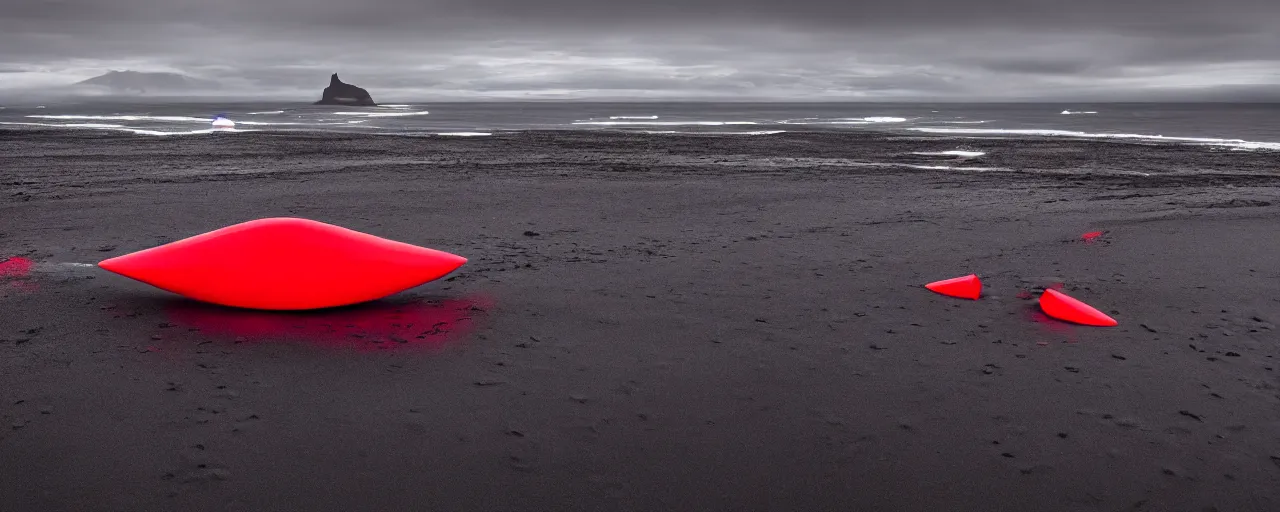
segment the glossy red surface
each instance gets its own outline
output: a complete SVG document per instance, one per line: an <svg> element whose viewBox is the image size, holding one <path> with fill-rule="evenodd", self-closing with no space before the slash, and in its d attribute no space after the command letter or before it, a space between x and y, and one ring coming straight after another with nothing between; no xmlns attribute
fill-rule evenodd
<svg viewBox="0 0 1280 512"><path fill-rule="evenodd" d="M1084 325L1099 326L1116 326L1118 322L1094 308L1082 302L1054 289L1047 289L1040 298L1039 305L1046 315L1061 320Z"/></svg>
<svg viewBox="0 0 1280 512"><path fill-rule="evenodd" d="M981 283L979 279L976 275L970 275L956 278L933 282L925 285L928 289L941 294L954 297L971 299L976 300L980 297L981 291Z"/></svg>
<svg viewBox="0 0 1280 512"><path fill-rule="evenodd" d="M385 297L445 276L465 263L467 259L449 253L390 240L311 220L292 218L270 218L241 223L161 246L109 259L98 263L102 268L189 298L227 306L271 310L303 310L349 305Z"/></svg>

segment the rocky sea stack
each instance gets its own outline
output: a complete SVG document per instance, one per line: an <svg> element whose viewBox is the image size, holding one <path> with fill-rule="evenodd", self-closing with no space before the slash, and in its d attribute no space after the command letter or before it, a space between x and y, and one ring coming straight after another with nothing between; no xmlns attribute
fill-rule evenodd
<svg viewBox="0 0 1280 512"><path fill-rule="evenodd" d="M342 82L335 72L331 77L331 82L323 91L321 99L314 104L318 105L376 106L377 105L365 89Z"/></svg>

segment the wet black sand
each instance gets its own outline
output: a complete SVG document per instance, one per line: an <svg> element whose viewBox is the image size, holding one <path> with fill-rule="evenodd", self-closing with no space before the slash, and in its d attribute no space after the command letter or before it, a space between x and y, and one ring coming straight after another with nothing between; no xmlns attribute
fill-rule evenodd
<svg viewBox="0 0 1280 512"><path fill-rule="evenodd" d="M1280 509L1280 167L1275 153L1057 140L1019 142L820 134L721 137L536 133L477 138L268 135L162 138L0 131L0 260L0 368L0 510L637 510L1040 510L1263 511ZM200 306L91 267L78 266L257 217L300 216L456 253L472 260L451 277L365 307L313 314L273 315ZM1054 284L1119 319L1117 328L1077 327L1043 319L1026 293ZM936 296L919 285L971 272L984 277L986 297L977 302ZM910 154L955 149L958 143L989 154L970 161ZM885 163L1003 170L921 169ZM1106 232L1093 244L1078 240L1088 231Z"/></svg>

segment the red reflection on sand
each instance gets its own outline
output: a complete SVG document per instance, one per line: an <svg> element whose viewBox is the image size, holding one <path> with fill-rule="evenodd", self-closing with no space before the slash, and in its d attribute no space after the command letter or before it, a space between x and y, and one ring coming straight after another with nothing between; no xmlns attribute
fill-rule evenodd
<svg viewBox="0 0 1280 512"><path fill-rule="evenodd" d="M1097 238L1101 237L1104 233L1103 231L1096 231L1082 234L1081 238L1088 243L1094 242Z"/></svg>
<svg viewBox="0 0 1280 512"><path fill-rule="evenodd" d="M7 258L0 259L0 279L15 289L26 292L33 292L38 290L38 285L27 279L33 265L32 261L26 258L16 256Z"/></svg>
<svg viewBox="0 0 1280 512"><path fill-rule="evenodd" d="M1035 309L1029 309L1027 313L1029 318L1050 333L1054 334L1058 338L1066 337L1062 341L1068 343L1074 343L1078 342L1077 333L1073 325L1061 321L1048 316L1037 305Z"/></svg>
<svg viewBox="0 0 1280 512"><path fill-rule="evenodd" d="M11 258L0 259L0 277L13 278L25 277L29 273L32 266L31 260L20 257L9 257Z"/></svg>
<svg viewBox="0 0 1280 512"><path fill-rule="evenodd" d="M408 302L377 302L349 307L299 312L277 312L229 308L185 300L172 303L166 307L167 316L176 326L199 329L199 336L215 336L238 342L298 341L320 346L379 350L413 346L439 347L457 339L474 329L478 317L491 307L492 302L486 298L473 296L458 299L420 300Z"/></svg>

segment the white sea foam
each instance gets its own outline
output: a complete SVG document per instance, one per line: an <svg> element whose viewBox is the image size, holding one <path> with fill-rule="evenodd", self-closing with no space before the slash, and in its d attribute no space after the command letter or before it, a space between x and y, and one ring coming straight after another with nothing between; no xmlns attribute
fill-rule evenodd
<svg viewBox="0 0 1280 512"><path fill-rule="evenodd" d="M53 123L24 122L0 122L0 125L23 126L56 127L54 128L94 128L98 129L119 128L124 128L123 125L110 124L90 123L61 124Z"/></svg>
<svg viewBox="0 0 1280 512"><path fill-rule="evenodd" d="M460 136L464 137L479 136L487 136L492 135L492 133L482 132L441 132L434 135L443 136Z"/></svg>
<svg viewBox="0 0 1280 512"><path fill-rule="evenodd" d="M1092 114L1096 114L1099 112L1093 111L1075 111L1065 110L1060 113L1063 115L1071 115Z"/></svg>
<svg viewBox="0 0 1280 512"><path fill-rule="evenodd" d="M1280 142L1257 142L1238 139L1205 138L1201 137L1177 137L1158 135L1132 134L1124 133L1094 133L1075 131L1048 129L990 129L968 128L943 128L917 127L908 130L928 133L960 135L1015 135L1052 137L1056 136L1081 138L1141 140L1159 142L1189 143L1203 145L1235 147L1250 150L1275 150L1280 151Z"/></svg>
<svg viewBox="0 0 1280 512"><path fill-rule="evenodd" d="M807 118L778 121L779 124L814 125L862 125L882 123L899 123L908 121L908 118L896 117L872 116L873 117L851 118Z"/></svg>
<svg viewBox="0 0 1280 512"><path fill-rule="evenodd" d="M280 110L275 111L252 112L250 112L245 114L250 115L265 115L278 114L282 114L286 111Z"/></svg>
<svg viewBox="0 0 1280 512"><path fill-rule="evenodd" d="M27 122L0 122L0 125L23 126L48 127L53 128L75 128L109 130L128 130L126 126L115 124L93 123L75 123L63 124L49 123Z"/></svg>
<svg viewBox="0 0 1280 512"><path fill-rule="evenodd" d="M354 116L373 117L397 117L408 116L427 115L429 111L415 111L413 112L333 112L334 115Z"/></svg>
<svg viewBox="0 0 1280 512"><path fill-rule="evenodd" d="M305 125L310 123L288 122L272 122L250 121L240 121L236 124L243 125L252 125L275 126L298 125Z"/></svg>
<svg viewBox="0 0 1280 512"><path fill-rule="evenodd" d="M206 123L210 121L209 118L202 118L183 116L157 116L135 115L114 115L106 116L84 115L27 115L26 118L65 120L111 120L134 121L154 121L177 122L197 122Z"/></svg>
<svg viewBox="0 0 1280 512"><path fill-rule="evenodd" d="M1280 142L1262 142L1238 141L1238 142L1227 144L1215 144L1217 145L1230 146L1232 150L1241 151L1267 150L1276 151L1280 151Z"/></svg>
<svg viewBox="0 0 1280 512"><path fill-rule="evenodd" d="M617 120L640 120L644 119L655 120L659 118L659 116L655 115L649 116L611 116L610 119Z"/></svg>
<svg viewBox="0 0 1280 512"><path fill-rule="evenodd" d="M842 121L828 120L806 119L802 119L800 120L785 120L777 121L777 124L792 125L867 125L873 123L866 121Z"/></svg>
<svg viewBox="0 0 1280 512"><path fill-rule="evenodd" d="M934 156L956 156L969 158L973 158L985 155L985 152L976 151L954 150L947 150L949 151L933 152L918 152L912 153L917 155Z"/></svg>
<svg viewBox="0 0 1280 512"><path fill-rule="evenodd" d="M989 167L963 167L939 165L895 164L889 164L887 165L926 170L959 170L982 171L989 171L1008 170L1003 168Z"/></svg>
<svg viewBox="0 0 1280 512"><path fill-rule="evenodd" d="M31 123L34 124L40 124L46 126L56 126L76 128L96 128L100 129L113 128L125 128L125 125L101 123L76 123L62 124L40 123Z"/></svg>
<svg viewBox="0 0 1280 512"><path fill-rule="evenodd" d="M235 128L213 128L209 129L174 132L125 128L122 130L140 135L163 136L190 135L208 134L219 133L238 133L256 131L260 130L247 130Z"/></svg>
<svg viewBox="0 0 1280 512"><path fill-rule="evenodd" d="M160 136L205 134L218 133L232 133L258 131L258 130L247 130L232 128L214 128L173 132L132 128L121 125L92 123L72 123L68 124L25 122L0 122L0 125L33 126L57 128L72 128L127 132L142 135Z"/></svg>
<svg viewBox="0 0 1280 512"><path fill-rule="evenodd" d="M716 136L723 135L769 135L781 133L785 133L785 130L765 130L755 131L733 132L696 131L656 130L645 130L640 133L653 134L669 134L692 135L712 135Z"/></svg>
<svg viewBox="0 0 1280 512"><path fill-rule="evenodd" d="M581 124L602 125L602 127L621 127L621 125L636 125L636 127L687 127L687 125L699 125L699 127L723 127L723 125L744 124L760 124L750 120L575 120L574 124Z"/></svg>

